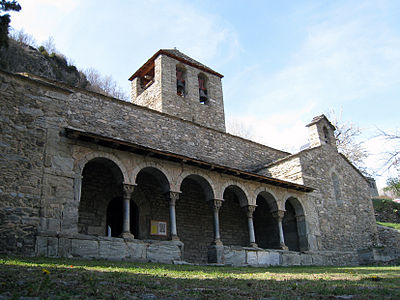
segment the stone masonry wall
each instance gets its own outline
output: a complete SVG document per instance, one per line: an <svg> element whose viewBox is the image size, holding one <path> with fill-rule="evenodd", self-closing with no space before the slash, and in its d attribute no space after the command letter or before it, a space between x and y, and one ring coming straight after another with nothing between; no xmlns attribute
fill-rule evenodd
<svg viewBox="0 0 400 300"><path fill-rule="evenodd" d="M203 126L212 128L220 131L225 132L225 124L224 109L222 89L221 78L215 75L209 73L205 73L196 68L186 65L184 67L186 72L185 95L184 97L177 95L176 80L176 66L181 63L174 59L167 56L161 56L161 61L156 60L157 67L161 63L162 75L162 111L168 114L180 117L186 120L194 122ZM199 102L199 93L198 76L201 72L207 76L207 88L209 100L204 103Z"/></svg>
<svg viewBox="0 0 400 300"><path fill-rule="evenodd" d="M15 81L13 77L0 77L0 139L0 248L0 252L10 252L22 254L31 254L34 247L34 234L39 224L39 217L44 210L40 210L43 191L43 165L45 154L45 145L47 137L47 131L44 113L39 104L24 96L27 91L21 83ZM55 196L57 190L51 189L50 193ZM51 206L46 209L51 210Z"/></svg>
<svg viewBox="0 0 400 300"><path fill-rule="evenodd" d="M309 194L309 199L314 203L318 216L320 226L319 249L323 250L356 250L370 247L377 243L377 232L375 219L367 181L337 152L335 148L329 145L323 145L323 146L303 151L298 154L301 160L304 184L314 187L315 191ZM332 173L336 174L339 180L340 200L336 196L332 179Z"/></svg>
<svg viewBox="0 0 400 300"><path fill-rule="evenodd" d="M0 152L2 170L6 175L1 178L0 194L2 207L0 214L1 251L15 251L34 253L34 237L37 230L51 234L77 234L78 210L80 198L79 182L81 178L80 170L76 168L77 161L94 153L100 153L102 157L112 157L114 161L121 161L120 166L124 166L130 172L124 172L125 179L129 180L138 164L153 163L168 170L169 176L175 180L187 172L194 174L205 174L204 178L210 178L216 196L222 197L223 192L222 185L230 182L242 187L250 203L255 204L258 191L264 190L273 193L280 209L284 208L284 202L290 195L300 199L304 209L308 230L308 237L311 250L318 250L318 243L314 241L316 236L321 236L318 220L327 209L324 202L326 198L308 197L303 193L241 179L223 174L165 161L161 162L155 159L100 146L95 144L72 140L63 136L63 128L70 127L202 160L235 168L248 169L285 157L286 153L243 139L128 103L85 91L68 87L59 87L19 76L0 72L1 122L2 137ZM332 161L313 161L329 153L325 153L305 158L304 165L320 163L322 170L307 170L307 184L318 184L318 176L326 179L324 173L328 165L333 166ZM323 228L323 234L327 234L327 240L319 239L325 249L329 249L328 239L337 239L335 247L343 240ZM355 221L355 234L346 238L354 237L355 244L359 245L363 244L362 235L359 230L360 224ZM362 201L359 208L355 199L348 211L362 211L360 218L364 218L366 209ZM352 169L348 170L345 166L337 174L352 174ZM352 223L343 220L337 224L333 218L332 225ZM177 221L179 237L179 212L177 203ZM138 188L134 193L146 193ZM318 215L316 210L322 210L322 215ZM328 212L336 212L331 206ZM210 226L210 236L212 240L212 226ZM352 230L346 229L346 235ZM212 223L212 213L209 217ZM349 215L340 211L345 216Z"/></svg>
<svg viewBox="0 0 400 300"><path fill-rule="evenodd" d="M395 229L386 227L384 226L378 225L379 240L380 242L384 247L385 252L386 256L388 256L392 259L399 259L400 257L400 231Z"/></svg>
<svg viewBox="0 0 400 300"><path fill-rule="evenodd" d="M14 86L10 86L6 93L13 94L13 88L21 90L24 94L19 93L23 99L34 102L40 114L48 113L44 119L53 126L57 125L59 130L68 126L97 134L115 138L165 151L179 154L217 164L245 170L285 157L289 154L242 138L203 127L195 124L122 101L106 97L81 90L71 88L59 90L51 93L47 91L48 86L26 79L3 73L0 73L2 78L4 77L14 81ZM12 101L5 103L13 106Z"/></svg>
<svg viewBox="0 0 400 300"><path fill-rule="evenodd" d="M291 156L293 157L286 158L270 167L261 169L259 173L266 176L270 176L276 178L300 184L304 184L303 179L302 173L302 169L300 159L298 156Z"/></svg>

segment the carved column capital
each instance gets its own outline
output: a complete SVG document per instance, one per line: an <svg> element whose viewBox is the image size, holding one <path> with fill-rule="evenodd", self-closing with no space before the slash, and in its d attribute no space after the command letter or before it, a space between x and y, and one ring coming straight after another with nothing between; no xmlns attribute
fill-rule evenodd
<svg viewBox="0 0 400 300"><path fill-rule="evenodd" d="M257 206L258 205L247 205L246 207L245 205L246 213L248 218L253 218L253 214Z"/></svg>
<svg viewBox="0 0 400 300"><path fill-rule="evenodd" d="M283 210L279 210L272 212L272 216L278 221L282 221L284 217L285 211Z"/></svg>
<svg viewBox="0 0 400 300"><path fill-rule="evenodd" d="M125 183L121 186L123 186L123 195L124 199L130 199L135 187L136 187L136 185L126 184Z"/></svg>
<svg viewBox="0 0 400 300"><path fill-rule="evenodd" d="M177 199L178 201L181 193L180 191L169 191L165 193L165 198L166 196L167 201L169 201L169 204L175 206Z"/></svg>
<svg viewBox="0 0 400 300"><path fill-rule="evenodd" d="M219 210L221 207L224 201L223 199L212 199L208 201L211 207L215 210L219 211Z"/></svg>

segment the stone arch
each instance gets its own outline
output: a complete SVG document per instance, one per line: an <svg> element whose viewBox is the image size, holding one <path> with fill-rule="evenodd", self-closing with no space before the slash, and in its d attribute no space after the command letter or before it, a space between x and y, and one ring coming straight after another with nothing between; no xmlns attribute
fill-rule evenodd
<svg viewBox="0 0 400 300"><path fill-rule="evenodd" d="M290 196L285 202L285 212L283 220L283 228L285 243L289 250L294 251L304 251L308 250L307 230L306 223L305 215L302 203L296 197Z"/></svg>
<svg viewBox="0 0 400 300"><path fill-rule="evenodd" d="M276 196L271 192L265 189L263 189L258 191L256 195L256 208L253 215L254 223L255 236L257 245L262 248L271 249L278 249L280 245L279 231L277 219L277 213L279 209Z"/></svg>
<svg viewBox="0 0 400 300"><path fill-rule="evenodd" d="M189 171L181 174L178 178L176 183L176 187L178 187L181 191L182 181L188 178L193 180L200 185L203 190L205 194L205 201L207 201L211 200L215 198L215 190L213 181L206 175L200 173L190 172Z"/></svg>
<svg viewBox="0 0 400 300"><path fill-rule="evenodd" d="M111 161L118 166L123 176L123 183L133 183L129 180L130 178L127 171L127 170L125 166L118 157L112 154L103 152L94 151L87 154L78 160L75 161L74 168L75 173L82 175L83 169L88 162L94 159L98 158L102 158L107 159Z"/></svg>
<svg viewBox="0 0 400 300"><path fill-rule="evenodd" d="M251 205L250 200L249 193L246 187L240 183L235 181L226 181L223 185L222 183L220 190L221 194L221 198L223 198L223 194L224 194L227 188L231 187L238 193L240 204L243 207L249 205Z"/></svg>
<svg viewBox="0 0 400 300"><path fill-rule="evenodd" d="M171 186L171 177L168 171L159 164L158 163L149 161L150 162L144 162L137 165L136 166L131 174L131 179L134 184L136 183L138 174L143 171L148 172L157 178L157 179L162 186L163 190L163 192L167 192L170 190Z"/></svg>
<svg viewBox="0 0 400 300"><path fill-rule="evenodd" d="M80 197L78 208L78 232L83 234L94 235L107 235L107 218L109 203L115 199L122 199L122 185L124 181L124 176L121 169L114 161L107 158L97 156L89 160L82 167L82 173ZM92 156L85 156L87 158Z"/></svg>
<svg viewBox="0 0 400 300"><path fill-rule="evenodd" d="M145 239L166 240L170 238L168 230L167 230L166 234L159 234L157 230L153 233L153 229L161 224L165 224L168 229L170 225L168 195L170 191L170 182L166 171L156 163L144 162L136 167L132 173L132 178L136 185L132 194L132 200L135 205L135 219L137 226L135 232L140 239Z"/></svg>

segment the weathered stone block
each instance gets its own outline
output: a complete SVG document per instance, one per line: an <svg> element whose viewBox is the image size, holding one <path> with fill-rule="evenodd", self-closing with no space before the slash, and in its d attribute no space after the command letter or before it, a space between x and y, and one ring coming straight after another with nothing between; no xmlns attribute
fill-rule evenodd
<svg viewBox="0 0 400 300"><path fill-rule="evenodd" d="M301 265L301 259L299 254L298 253L290 252L285 252L287 253L282 253L282 265L285 266L297 266Z"/></svg>
<svg viewBox="0 0 400 300"><path fill-rule="evenodd" d="M98 241L84 240L73 239L72 241L71 248L71 252L72 256L76 257L89 258L98 258L99 256L99 248Z"/></svg>
<svg viewBox="0 0 400 300"><path fill-rule="evenodd" d="M224 247L224 261L225 263L230 265L237 266L245 265L246 263L246 254L245 250L234 250L228 247Z"/></svg>
<svg viewBox="0 0 400 300"><path fill-rule="evenodd" d="M47 237L41 236L37 236L36 239L35 254L38 256L47 256Z"/></svg>
<svg viewBox="0 0 400 300"><path fill-rule="evenodd" d="M59 246L58 255L61 257L71 257L72 245L71 239L67 238L60 237L59 240Z"/></svg>
<svg viewBox="0 0 400 300"><path fill-rule="evenodd" d="M58 255L58 238L56 237L48 237L47 240L47 246L48 250L47 251L47 255L50 257L57 257Z"/></svg>
<svg viewBox="0 0 400 300"><path fill-rule="evenodd" d="M171 263L175 260L182 260L182 253L180 247L181 242L164 241L162 242L155 242L150 244L147 249L147 259L152 262Z"/></svg>
<svg viewBox="0 0 400 300"><path fill-rule="evenodd" d="M121 260L127 257L128 253L127 249L127 245L122 241L116 240L112 240L110 241L100 241L99 244L99 255L101 258L113 260Z"/></svg>
<svg viewBox="0 0 400 300"><path fill-rule="evenodd" d="M147 244L139 242L126 242L128 255L126 259L134 261L139 261L143 262L147 261Z"/></svg>
<svg viewBox="0 0 400 300"><path fill-rule="evenodd" d="M258 263L257 251L246 251L246 263L250 265L257 265Z"/></svg>
<svg viewBox="0 0 400 300"><path fill-rule="evenodd" d="M259 251L258 250L257 256L259 265L266 265L275 266L280 264L280 254L275 252Z"/></svg>

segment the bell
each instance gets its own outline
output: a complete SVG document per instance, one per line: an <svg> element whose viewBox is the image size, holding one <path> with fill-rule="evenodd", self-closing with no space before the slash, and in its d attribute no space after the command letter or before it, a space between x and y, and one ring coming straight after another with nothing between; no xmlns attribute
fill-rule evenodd
<svg viewBox="0 0 400 300"><path fill-rule="evenodd" d="M185 88L185 84L184 81L181 80L177 80L177 88L179 89L180 88L184 89Z"/></svg>
<svg viewBox="0 0 400 300"><path fill-rule="evenodd" d="M177 80L177 91L178 95L179 95L183 96L185 91L185 85L184 81L180 80Z"/></svg>
<svg viewBox="0 0 400 300"><path fill-rule="evenodd" d="M208 90L204 90L200 89L199 91L200 101L201 102L203 103L207 101L208 100L207 91Z"/></svg>

